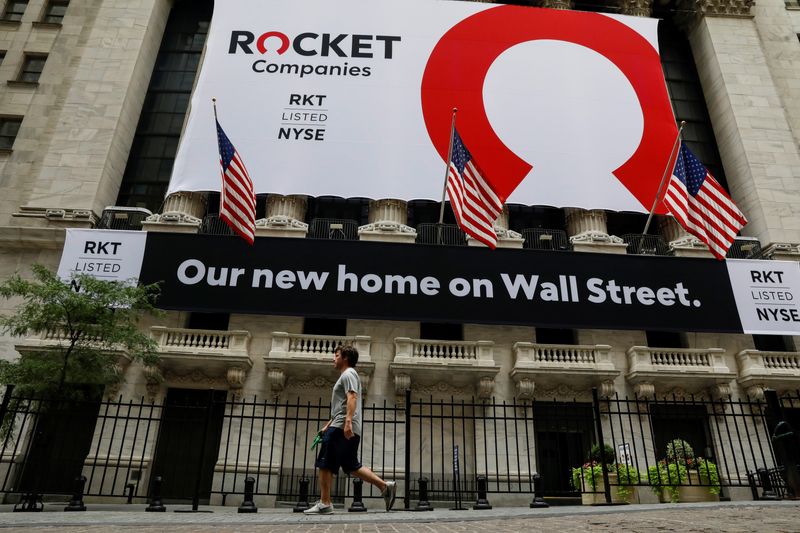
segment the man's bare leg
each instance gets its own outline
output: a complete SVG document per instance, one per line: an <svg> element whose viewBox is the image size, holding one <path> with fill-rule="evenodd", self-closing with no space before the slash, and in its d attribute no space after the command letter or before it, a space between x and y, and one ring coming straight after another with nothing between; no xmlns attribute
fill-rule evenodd
<svg viewBox="0 0 800 533"><path fill-rule="evenodd" d="M333 473L332 471L320 468L319 470L320 490L320 501L326 505L331 505L331 491L333 479Z"/></svg>
<svg viewBox="0 0 800 533"><path fill-rule="evenodd" d="M373 485L378 488L381 493L386 489L386 482L375 474L372 470L367 467L363 466L356 471L350 472L360 479Z"/></svg>

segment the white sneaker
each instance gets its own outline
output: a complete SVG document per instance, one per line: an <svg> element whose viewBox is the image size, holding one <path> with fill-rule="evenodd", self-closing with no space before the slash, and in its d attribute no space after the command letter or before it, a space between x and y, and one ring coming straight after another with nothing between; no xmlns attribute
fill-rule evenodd
<svg viewBox="0 0 800 533"><path fill-rule="evenodd" d="M385 502L385 506L387 512L391 510L395 502L397 486L396 488L396 482L392 481L386 482L386 487L383 492L382 496Z"/></svg>
<svg viewBox="0 0 800 533"><path fill-rule="evenodd" d="M303 511L304 514L332 514L334 511L332 504L330 505L323 504L320 500L315 505L308 509Z"/></svg>

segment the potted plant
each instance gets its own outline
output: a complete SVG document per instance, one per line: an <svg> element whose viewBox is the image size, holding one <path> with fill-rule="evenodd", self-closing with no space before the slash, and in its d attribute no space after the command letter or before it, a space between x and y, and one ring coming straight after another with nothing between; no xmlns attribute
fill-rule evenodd
<svg viewBox="0 0 800 533"><path fill-rule="evenodd" d="M689 443L682 439L676 438L667 443L666 458L659 461L657 465L648 468L648 481L652 489L659 497L661 502L692 502L719 501L720 485L718 471L716 464L701 457L696 457L693 449Z"/></svg>
<svg viewBox="0 0 800 533"><path fill-rule="evenodd" d="M609 484L611 488L612 503L630 503L636 500L635 496L636 486L640 480L639 472L632 466L616 463L616 458L613 448L606 444L602 450L603 457L601 458L601 448L595 444L591 449L586 463L571 470L572 484L576 490L581 491L583 505L601 504L606 503L605 496L605 486L601 459L605 462L608 473Z"/></svg>

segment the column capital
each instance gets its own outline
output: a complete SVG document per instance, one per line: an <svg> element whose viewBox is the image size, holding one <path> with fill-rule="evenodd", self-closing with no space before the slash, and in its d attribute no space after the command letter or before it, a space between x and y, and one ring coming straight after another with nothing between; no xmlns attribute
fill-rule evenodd
<svg viewBox="0 0 800 533"><path fill-rule="evenodd" d="M752 18L751 7L755 4L754 0L678 0L677 6L678 10L675 19L677 24L682 27L687 28L692 27L701 17L720 17L743 18Z"/></svg>
<svg viewBox="0 0 800 533"><path fill-rule="evenodd" d="M632 16L649 17L652 15L652 0L619 0L620 14L628 15Z"/></svg>

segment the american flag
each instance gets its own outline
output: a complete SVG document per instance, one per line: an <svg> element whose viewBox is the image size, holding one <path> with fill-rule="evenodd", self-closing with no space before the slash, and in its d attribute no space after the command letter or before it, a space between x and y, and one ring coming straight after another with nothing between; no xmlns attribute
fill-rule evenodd
<svg viewBox="0 0 800 533"><path fill-rule="evenodd" d="M481 172L456 130L454 130L452 151L448 174L447 185L448 194L455 217L459 225L466 234L485 244L492 249L496 249L497 237L493 227L494 222L502 211L503 204L485 180Z"/></svg>
<svg viewBox="0 0 800 533"><path fill-rule="evenodd" d="M744 216L721 186L688 148L682 142L664 201L670 212L687 231L707 244L716 259L723 259L739 231L748 222Z"/></svg>
<svg viewBox="0 0 800 533"><path fill-rule="evenodd" d="M238 153L224 132L217 120L216 125L222 175L222 184L220 208L220 218L227 223L232 230L252 245L255 237L255 222L256 200L252 181Z"/></svg>

